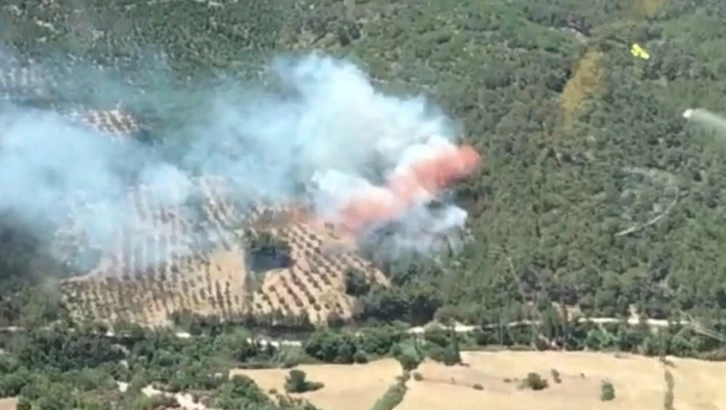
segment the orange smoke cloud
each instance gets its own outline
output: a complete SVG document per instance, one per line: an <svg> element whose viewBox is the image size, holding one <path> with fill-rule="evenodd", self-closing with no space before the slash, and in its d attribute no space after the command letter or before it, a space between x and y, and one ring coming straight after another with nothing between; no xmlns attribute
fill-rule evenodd
<svg viewBox="0 0 726 410"><path fill-rule="evenodd" d="M443 189L472 173L482 161L479 155L471 146L461 146L453 148L449 147L442 150L429 158L418 161L403 172L393 177L385 187L377 187L367 190L343 206L338 214L342 227L352 233L356 233L365 227L373 223L391 221L404 212L408 207L412 206L420 195L435 195Z"/></svg>

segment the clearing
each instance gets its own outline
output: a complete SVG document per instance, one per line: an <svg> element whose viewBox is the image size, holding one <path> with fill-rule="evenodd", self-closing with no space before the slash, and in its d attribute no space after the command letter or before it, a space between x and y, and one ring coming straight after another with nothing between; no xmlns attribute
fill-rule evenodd
<svg viewBox="0 0 726 410"><path fill-rule="evenodd" d="M17 399L15 398L3 398L1 399L0 400L0 410L14 410L16 409Z"/></svg>
<svg viewBox="0 0 726 410"><path fill-rule="evenodd" d="M536 408L540 410L593 409L663 409L667 390L665 371L669 369L674 379L674 408L681 410L709 410L726 409L726 391L720 387L726 378L726 363L709 362L690 359L668 358L669 365L664 365L658 359L626 354L579 352L503 352L463 352L462 357L466 365L449 367L433 362L425 362L415 371L424 378L419 382L412 378L407 384L408 390L403 401L395 410L475 410L486 408L501 410ZM298 367L307 373L308 380L323 382L326 386L321 390L300 395L324 410L369 410L402 371L399 364L390 358L365 365L309 365ZM282 393L287 370L275 369L271 370L238 370L234 373L251 376L264 390L275 389ZM538 392L519 388L520 382L529 372L535 372L548 381L549 387ZM606 379L614 385L616 398L609 403L600 399L601 384ZM559 374L560 383L554 382L553 369ZM474 390L474 384L480 384L484 390Z"/></svg>
<svg viewBox="0 0 726 410"><path fill-rule="evenodd" d="M306 373L308 381L322 382L326 386L319 390L302 394L290 394L294 397L303 397L323 410L370 410L373 405L396 380L401 373L401 365L393 359L383 359L363 365L303 365L296 367ZM290 371L285 369L264 369L254 370L240 369L232 371L229 375L242 374L254 379L263 390L268 391L275 389L281 393L285 393L284 388L285 378Z"/></svg>

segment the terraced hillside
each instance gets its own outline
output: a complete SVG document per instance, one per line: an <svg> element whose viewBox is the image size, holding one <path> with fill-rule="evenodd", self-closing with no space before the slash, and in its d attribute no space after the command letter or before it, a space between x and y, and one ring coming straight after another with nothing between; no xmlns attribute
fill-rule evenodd
<svg viewBox="0 0 726 410"><path fill-rule="evenodd" d="M63 112L64 116L77 123L92 127L97 130L116 140L123 139L135 134L141 130L140 124L129 114L120 108L105 110L101 110L77 108Z"/></svg>
<svg viewBox="0 0 726 410"><path fill-rule="evenodd" d="M333 312L341 317L350 317L354 309L354 300L345 294L343 282L346 271L353 268L365 273L370 281L383 284L386 280L382 273L355 253L350 246L341 246L329 227L316 225L305 218L290 218L292 209L259 207L253 211L233 202L229 183L211 175L193 179L184 194L170 190L161 195L158 187L132 186L121 201L111 198L112 204L89 202L81 193L71 200L73 209L65 227L57 232L57 243L63 257L76 276L62 283L63 298L75 318L112 321L122 319L149 325L163 325L170 313L181 310L223 316L246 314L263 315L273 318L306 315L314 322L323 321ZM122 144L126 138L136 137L143 127L117 103L114 109L100 109L53 98L62 94L64 74L29 62L11 59L0 66L0 92L8 99L25 104L53 109L66 119L99 132ZM246 235L256 235L262 231L289 246L290 263L267 272L253 272L247 260L245 247ZM108 212L107 205L125 213L114 217L111 238L103 245L88 246L95 241L83 236L80 222L90 215Z"/></svg>
<svg viewBox="0 0 726 410"><path fill-rule="evenodd" d="M87 274L67 280L62 285L67 305L75 317L105 321L121 319L154 326L164 324L170 313L183 310L224 317L243 314L268 315L274 317L307 315L313 322L325 321L333 311L340 317L351 317L355 300L344 293L344 274L351 267L366 273L369 282L385 283L386 279L381 272L350 249L338 246L334 234L308 221L292 221L284 226L253 228L264 215L284 214L285 210L260 209L247 213L232 203L226 194L224 181L209 177L195 179L195 192L204 200L199 212L189 215L189 209L183 206L165 207L150 203L154 193L147 188L133 189L127 196L133 210L132 222L117 232L112 246L104 252L97 266ZM290 266L269 270L260 276L250 269L246 259L245 235L263 230L290 245Z"/></svg>

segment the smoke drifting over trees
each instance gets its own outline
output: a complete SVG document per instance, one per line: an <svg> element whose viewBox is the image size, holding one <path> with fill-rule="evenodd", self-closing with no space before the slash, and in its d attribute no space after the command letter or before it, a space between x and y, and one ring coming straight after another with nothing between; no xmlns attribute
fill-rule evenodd
<svg viewBox="0 0 726 410"><path fill-rule="evenodd" d="M179 135L187 140L172 158L162 157L156 147L129 138L119 143L89 127L67 120L56 107L36 103L42 99L12 98L0 115L0 131L3 141L0 156L1 190L0 209L32 227L36 236L51 242L57 228L65 223L74 200L92 204L82 214L81 229L86 241L100 248L110 245L116 231L134 222L124 196L136 187L146 187L151 196L148 200L155 207L181 207L193 220L195 196L200 195L193 179L202 174L218 176L229 183L235 201L249 206L260 201L281 204L307 199L318 215L329 215L361 191L352 187L370 187L433 148L456 142L451 120L421 97L395 97L381 93L372 86L365 73L351 63L314 54L301 57L280 57L271 61L270 73L278 88L228 82L221 86L191 86L175 89L175 81L160 70L145 75L161 81L148 81L142 92L125 82L123 73L74 62L76 69L65 72L56 82L41 80L51 64L33 63L17 69L32 82L28 88L40 95L66 94L68 85L89 87L78 94L87 96L85 103L103 101L107 107L114 102L132 112L142 112L162 98L193 98L197 108L193 114L163 129L164 135L153 135L156 140L172 140ZM400 248L427 249L433 242L427 236L444 234L462 226L467 213L451 203L431 211L422 200L402 216L397 242ZM299 186L316 187L301 193ZM14 55L7 60L21 61Z"/></svg>

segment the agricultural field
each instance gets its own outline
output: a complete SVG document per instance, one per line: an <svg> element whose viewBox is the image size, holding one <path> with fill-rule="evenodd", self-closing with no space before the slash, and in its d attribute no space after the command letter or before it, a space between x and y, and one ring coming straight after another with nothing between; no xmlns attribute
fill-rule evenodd
<svg viewBox="0 0 726 410"><path fill-rule="evenodd" d="M305 365L297 367L306 373L309 380L323 383L326 386L319 390L300 394L322 410L338 410L343 408L353 410L370 410L374 404L396 380L401 372L401 365L394 359L383 359L363 365ZM259 370L233 370L230 375L241 374L250 377L265 391L273 389L282 392L288 371L283 369L263 369Z"/></svg>
<svg viewBox="0 0 726 410"><path fill-rule="evenodd" d="M105 245L97 245L83 235L79 222L91 215L108 211L109 204L88 201L81 192L71 200L71 211L66 223L56 234L57 253L69 267L74 277L60 282L64 302L73 318L113 322L120 319L149 326L164 325L171 313L181 311L223 317L238 315L266 316L274 318L306 316L312 322L325 322L332 313L343 319L350 318L355 310L355 300L344 292L343 278L347 270L354 269L364 273L370 283L386 284L387 280L381 271L358 255L350 242L337 236L333 228L299 216L295 206L274 208L236 204L231 198L235 188L230 182L216 176L200 176L193 179L189 192L174 191L166 187L139 185L128 188L125 197L112 199L122 203L111 207L124 210L123 223L118 225ZM114 108L94 109L80 106L60 107L57 111L62 117L99 134L97 138L109 138L120 150L145 127L118 104ZM7 93L20 89L28 96L46 95L54 85L52 76L43 77L44 70L11 65L0 73L0 90ZM253 272L245 248L246 235L257 235L261 233L289 246L288 261L280 266ZM82 269L72 265L78 260L90 256L91 264L86 260ZM159 190L175 206L159 203ZM194 198L185 203L182 195Z"/></svg>
<svg viewBox="0 0 726 410"><path fill-rule="evenodd" d="M183 209L163 209L147 199L154 196L148 188L138 188L129 193L134 223L120 231L114 243L89 273L68 279L61 284L66 303L73 316L111 322L120 319L151 326L164 325L172 312L182 311L224 317L248 314L255 316L289 317L306 315L313 323L324 322L332 312L344 319L353 316L356 300L345 294L344 277L347 270L354 269L364 272L369 283L386 284L386 279L382 272L360 256L326 227L306 221L293 221L283 226L268 227L264 232L290 246L290 265L258 273L250 271L243 243L245 234L258 231L253 228L264 215L279 213L284 215L287 211L261 209L248 213L236 208L225 197L225 181L209 177L196 179L197 194L205 199L201 218L196 213L194 220L185 219ZM73 239L72 227L58 235L67 243ZM82 207L78 212L93 212Z"/></svg>
<svg viewBox="0 0 726 410"><path fill-rule="evenodd" d="M726 399L719 383L726 375L726 364L670 358L665 365L657 359L625 354L611 354L578 352L503 352L462 352L463 366L448 366L430 361L425 362L412 372L403 401L395 408L399 410L479 409L484 408L511 410L526 408L551 409L610 409L614 406L626 409L648 409L663 408L669 390L666 371L672 375L672 408L685 409L713 410L721 408ZM371 395L376 392L381 396L386 389L385 383L391 386L401 371L392 360L381 360L366 365L344 366L300 366L309 380L325 383L321 390L301 394L322 410L337 410L342 408L371 409L377 398ZM287 369L239 371L253 378L263 389L282 389ZM539 374L547 383L547 387L541 390L522 388L522 381L531 372ZM612 400L602 400L601 391L603 382L610 382L614 388L615 396Z"/></svg>
<svg viewBox="0 0 726 410"><path fill-rule="evenodd" d="M296 316L304 314L313 322L325 321L329 314L334 312L342 318L352 317L355 301L345 294L343 282L345 272L349 267L366 271L371 283L385 283L385 276L368 262L351 251L328 253L320 249L327 243L324 235L317 232L305 223L298 223L272 231L274 235L289 243L291 248L292 266L268 271L263 274L260 283L256 283L255 274L249 271L245 262L245 250L231 241L206 253L170 259L153 270L141 271L135 276L122 275L122 264L134 261L123 261L123 251L102 261L97 268L87 275L69 279L62 284L68 305L78 317L90 317L105 321L123 319L147 325L161 325L166 323L168 315L176 311L185 310L200 314L225 316L242 314ZM156 237L161 241L174 236L172 232L168 237ZM175 236L179 240L183 241L184 237Z"/></svg>

